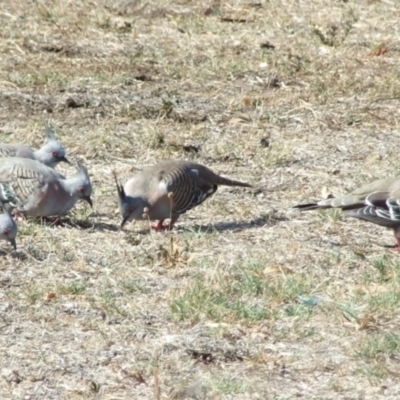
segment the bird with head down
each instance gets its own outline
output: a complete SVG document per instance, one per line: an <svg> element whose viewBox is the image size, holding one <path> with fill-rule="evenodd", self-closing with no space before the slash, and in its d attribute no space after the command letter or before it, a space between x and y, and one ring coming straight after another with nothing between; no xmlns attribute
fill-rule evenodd
<svg viewBox="0 0 400 400"><path fill-rule="evenodd" d="M35 160L51 168L55 168L58 163L63 162L70 164L69 160L66 157L66 152L64 148L54 135L54 130L47 124L45 129L46 135L46 142L38 151L26 145L22 144L0 144L0 157L20 157Z"/></svg>

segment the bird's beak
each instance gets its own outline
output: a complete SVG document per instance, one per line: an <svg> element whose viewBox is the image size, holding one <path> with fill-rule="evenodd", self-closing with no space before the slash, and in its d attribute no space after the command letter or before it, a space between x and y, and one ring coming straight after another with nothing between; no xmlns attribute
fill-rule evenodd
<svg viewBox="0 0 400 400"><path fill-rule="evenodd" d="M15 251L17 248L16 242L15 238L10 238L9 241L13 247Z"/></svg>
<svg viewBox="0 0 400 400"><path fill-rule="evenodd" d="M93 204L91 199L90 196L85 196L81 198L86 201L90 206L92 208L93 208Z"/></svg>
<svg viewBox="0 0 400 400"><path fill-rule="evenodd" d="M123 217L121 224L121 229L123 227L128 220L129 216L128 216L124 218Z"/></svg>
<svg viewBox="0 0 400 400"><path fill-rule="evenodd" d="M59 163L60 162L64 162L70 165L72 165L70 161L64 156L62 156L58 158Z"/></svg>

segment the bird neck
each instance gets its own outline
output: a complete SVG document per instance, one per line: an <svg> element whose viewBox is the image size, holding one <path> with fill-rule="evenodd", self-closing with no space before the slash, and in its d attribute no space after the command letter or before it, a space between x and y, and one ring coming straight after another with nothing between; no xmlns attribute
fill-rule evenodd
<svg viewBox="0 0 400 400"><path fill-rule="evenodd" d="M72 197L79 197L79 190L82 185L82 181L80 176L75 176L67 179L62 179L61 178L60 183L64 190Z"/></svg>
<svg viewBox="0 0 400 400"><path fill-rule="evenodd" d="M55 164L57 163L51 162L51 158L49 155L49 153L42 148L38 150L33 150L33 155L35 160L51 168L53 168L57 165Z"/></svg>

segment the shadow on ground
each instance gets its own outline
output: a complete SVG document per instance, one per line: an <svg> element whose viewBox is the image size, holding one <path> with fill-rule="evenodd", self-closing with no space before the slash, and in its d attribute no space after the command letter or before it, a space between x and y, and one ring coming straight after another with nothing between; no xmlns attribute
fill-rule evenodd
<svg viewBox="0 0 400 400"><path fill-rule="evenodd" d="M50 227L62 227L75 228L87 230L106 231L115 232L119 230L118 225L101 222L95 222L88 219L84 220L76 220L72 218L66 217L62 218L58 217L56 218L34 218L30 221L40 225L44 225Z"/></svg>
<svg viewBox="0 0 400 400"><path fill-rule="evenodd" d="M189 221L182 226L177 226L172 229L177 233L181 232L192 233L208 233L230 231L241 231L254 228L261 227L267 225L273 225L279 222L286 221L288 219L284 216L274 216L264 215L257 218L247 221L223 222L219 222L212 224L202 225L196 224L192 225ZM126 228L126 232L132 233L133 231L137 234L144 235L152 231L148 228L135 230L134 227L132 229Z"/></svg>
<svg viewBox="0 0 400 400"><path fill-rule="evenodd" d="M220 232L229 231L242 231L244 230L262 227L266 225L273 225L279 222L287 221L287 218L284 216L277 216L263 215L248 221L222 222L218 222L213 224L201 225L185 226L178 229L188 232L193 232L210 233L214 231Z"/></svg>

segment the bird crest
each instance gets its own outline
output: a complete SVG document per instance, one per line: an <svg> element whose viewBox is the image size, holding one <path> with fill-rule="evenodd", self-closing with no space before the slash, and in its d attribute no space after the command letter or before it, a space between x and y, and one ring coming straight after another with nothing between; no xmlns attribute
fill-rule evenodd
<svg viewBox="0 0 400 400"><path fill-rule="evenodd" d="M112 172L116 185L119 199L120 203L123 203L126 197L126 195L123 186L119 183L118 178L117 172L114 169Z"/></svg>
<svg viewBox="0 0 400 400"><path fill-rule="evenodd" d="M51 125L47 124L46 124L45 128L45 132L47 139L48 142L53 141L57 141L57 140L55 136L54 129Z"/></svg>
<svg viewBox="0 0 400 400"><path fill-rule="evenodd" d="M75 159L76 163L76 168L79 174L84 176L85 178L89 179L89 175L88 170L86 166L82 160L76 157Z"/></svg>

